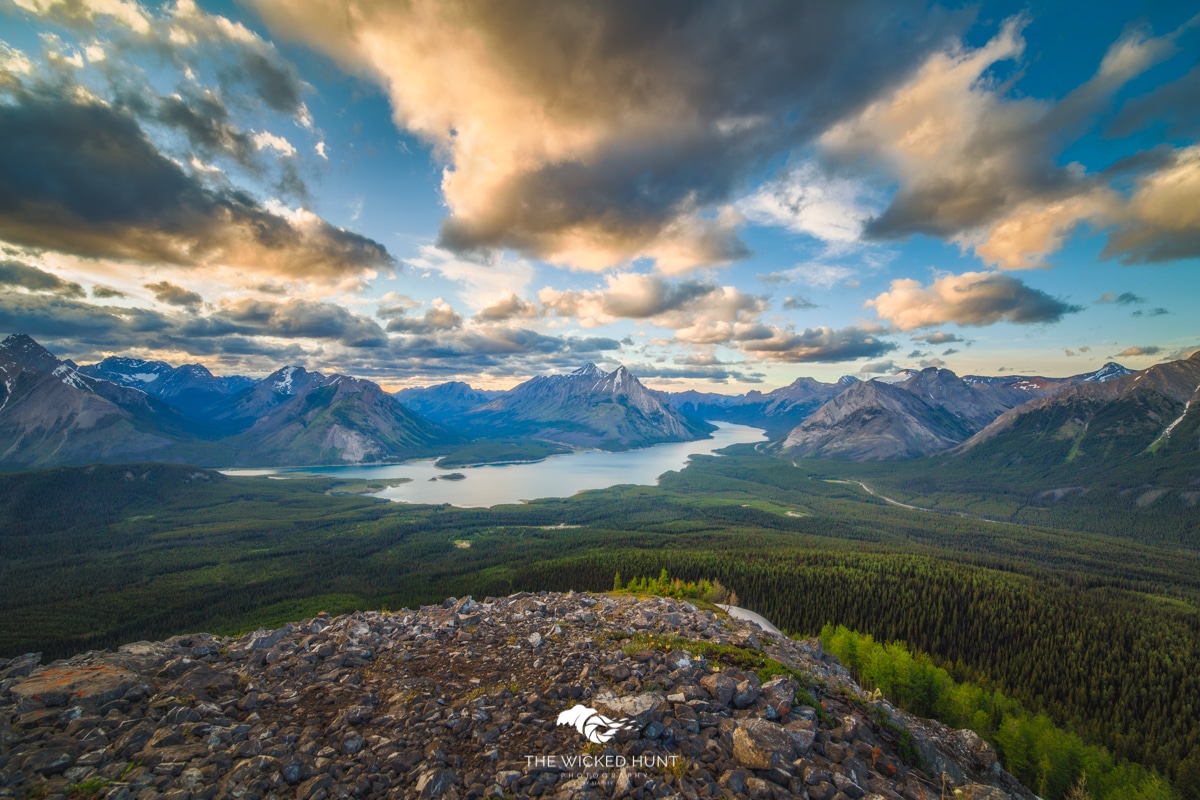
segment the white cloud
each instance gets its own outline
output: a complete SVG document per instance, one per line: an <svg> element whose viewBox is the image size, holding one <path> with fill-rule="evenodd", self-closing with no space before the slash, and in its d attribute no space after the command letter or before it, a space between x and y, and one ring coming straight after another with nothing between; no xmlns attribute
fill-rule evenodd
<svg viewBox="0 0 1200 800"><path fill-rule="evenodd" d="M766 184L736 205L749 221L762 225L782 227L794 233L809 235L828 244L845 246L859 241L864 225L881 207L879 195L865 181L826 175L814 162L806 161Z"/></svg>
<svg viewBox="0 0 1200 800"><path fill-rule="evenodd" d="M523 296L534 276L534 267L525 259L511 260L502 258L489 263L481 263L462 258L451 252L431 245L420 246L418 257L406 259L407 264L420 270L426 270L438 273L444 278L462 286L459 296L471 309L481 310L506 292L511 291Z"/></svg>
<svg viewBox="0 0 1200 800"><path fill-rule="evenodd" d="M256 131L252 133L252 140L259 151L270 148L283 156L293 156L297 153L295 148L286 138L271 133L267 131Z"/></svg>

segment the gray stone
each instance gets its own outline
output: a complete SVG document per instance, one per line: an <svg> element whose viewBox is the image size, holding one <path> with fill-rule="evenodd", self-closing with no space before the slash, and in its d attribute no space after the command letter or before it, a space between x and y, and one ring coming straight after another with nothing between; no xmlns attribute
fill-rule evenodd
<svg viewBox="0 0 1200 800"><path fill-rule="evenodd" d="M765 720L756 718L739 722L733 734L733 757L739 765L753 769L770 769L775 767L790 766L794 756L792 739L781 726Z"/></svg>

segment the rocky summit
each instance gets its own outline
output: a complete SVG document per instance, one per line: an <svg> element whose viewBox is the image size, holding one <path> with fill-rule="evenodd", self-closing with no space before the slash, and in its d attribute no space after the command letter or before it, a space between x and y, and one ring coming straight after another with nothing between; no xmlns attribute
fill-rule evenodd
<svg viewBox="0 0 1200 800"><path fill-rule="evenodd" d="M1030 800L1033 796L1002 770L991 747L973 734L911 717L861 689L816 640L794 641L685 601L624 595L523 593L479 602L469 597L411 611L326 615L232 639L199 634L87 653L42 666L36 653L0 662L0 797L207 800L214 798L611 798L737 798Z"/></svg>

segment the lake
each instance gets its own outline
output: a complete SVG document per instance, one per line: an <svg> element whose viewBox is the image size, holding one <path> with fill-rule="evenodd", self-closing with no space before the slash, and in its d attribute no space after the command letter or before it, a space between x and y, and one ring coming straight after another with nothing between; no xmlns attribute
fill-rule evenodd
<svg viewBox="0 0 1200 800"><path fill-rule="evenodd" d="M225 470L227 475L266 475L282 478L292 475L314 474L349 479L387 479L410 478L411 482L386 489L374 495L397 502L438 504L445 503L461 507L486 507L548 497L567 497L584 490L598 489L620 484L655 485L660 474L683 468L691 455L708 454L733 444L762 442L767 439L762 429L713 421L717 428L710 439L679 443L671 443L622 452L585 451L551 456L541 462L440 469L434 466L434 459L382 465L265 469ZM454 473L466 476L464 480L446 480L445 476Z"/></svg>

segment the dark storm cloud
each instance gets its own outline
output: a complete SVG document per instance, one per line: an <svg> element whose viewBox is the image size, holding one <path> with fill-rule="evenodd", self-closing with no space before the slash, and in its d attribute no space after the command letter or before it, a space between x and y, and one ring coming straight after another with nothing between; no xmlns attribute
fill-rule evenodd
<svg viewBox="0 0 1200 800"><path fill-rule="evenodd" d="M911 72L926 54L944 45L967 20L915 2L792 3L687 2L575 4L530 0L502 4L368 1L355 3L353 15L334 5L303 0L259 0L254 4L274 30L307 41L355 72L371 76L389 91L398 122L441 148L452 165L442 185L451 213L442 228L442 243L464 252L508 246L534 256L594 269L646 254L670 272L740 258L748 251L734 232L738 221L709 213L738 195L750 175Z"/></svg>
<svg viewBox="0 0 1200 800"><path fill-rule="evenodd" d="M0 285L18 287L34 292L43 292L66 297L83 297L85 293L82 287L77 283L65 281L57 276L37 268L15 261L5 260L0 262Z"/></svg>
<svg viewBox="0 0 1200 800"><path fill-rule="evenodd" d="M160 153L130 114L97 102L76 102L57 96L18 91L11 103L0 104L0 130L6 132L0 154L0 235L11 242L84 256L181 265L223 264L296 277L329 277L391 267L395 263L381 243L335 227L310 213L286 217L264 207L243 191L210 188Z"/></svg>

